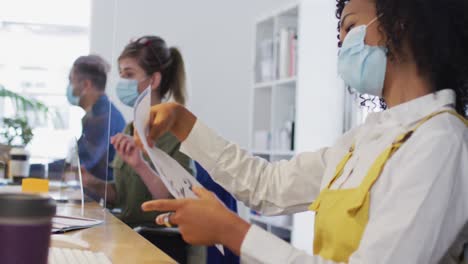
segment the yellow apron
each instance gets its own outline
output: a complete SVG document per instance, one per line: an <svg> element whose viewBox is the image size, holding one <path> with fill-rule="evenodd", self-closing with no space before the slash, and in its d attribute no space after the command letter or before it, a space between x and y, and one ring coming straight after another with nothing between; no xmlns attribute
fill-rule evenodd
<svg viewBox="0 0 468 264"><path fill-rule="evenodd" d="M394 141L390 147L380 154L373 164L362 182L358 187L350 189L338 189L334 190L330 189L333 184L342 174L345 166L353 154L355 146L353 145L343 159L338 165L334 176L330 182L321 192L316 199L311 205L309 209L316 212L315 221L315 234L313 251L315 255L319 255L325 259L331 260L337 262L347 262L351 254L358 249L363 233L368 221L370 200L370 190L380 175L386 163L391 157L411 136L419 127L427 121L436 116L443 113L449 113L459 117L468 127L468 121L453 110L446 110L431 114L422 120L411 130L401 135Z"/></svg>

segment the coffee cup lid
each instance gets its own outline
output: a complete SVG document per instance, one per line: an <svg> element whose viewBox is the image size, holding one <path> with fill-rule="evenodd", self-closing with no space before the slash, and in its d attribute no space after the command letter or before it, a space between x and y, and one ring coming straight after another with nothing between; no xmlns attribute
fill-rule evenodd
<svg viewBox="0 0 468 264"><path fill-rule="evenodd" d="M17 217L21 218L40 217L53 217L56 212L56 204L54 200L49 197L37 195L29 194L9 193L0 194L0 217Z"/></svg>

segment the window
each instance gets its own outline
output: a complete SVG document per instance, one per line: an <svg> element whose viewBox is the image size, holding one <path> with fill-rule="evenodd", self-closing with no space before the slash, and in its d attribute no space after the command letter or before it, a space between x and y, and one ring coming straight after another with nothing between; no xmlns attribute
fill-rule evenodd
<svg viewBox="0 0 468 264"><path fill-rule="evenodd" d="M33 128L34 137L28 147L32 155L32 160L43 159L62 158L66 156L74 137L78 137L81 133L81 125L79 121L84 113L80 108L70 106L65 96L70 67L75 59L80 56L89 54L90 0L44 0L40 1L22 0L15 0L0 4L0 39L1 43L0 56L0 84L10 90L29 98L37 99L47 105L53 114L46 120L39 121L32 118L27 118ZM0 110L3 116L12 117L16 114L12 103L5 99L0 102Z"/></svg>

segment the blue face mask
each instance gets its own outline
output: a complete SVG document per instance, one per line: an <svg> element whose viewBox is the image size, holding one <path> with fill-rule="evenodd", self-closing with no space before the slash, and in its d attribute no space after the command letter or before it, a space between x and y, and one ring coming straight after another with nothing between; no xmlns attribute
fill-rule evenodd
<svg viewBox="0 0 468 264"><path fill-rule="evenodd" d="M130 107L134 107L134 105L139 95L138 92L138 81L134 80L127 79L123 79L121 78L118 82L117 84L116 91L118 97L122 103Z"/></svg>
<svg viewBox="0 0 468 264"><path fill-rule="evenodd" d="M351 30L346 37L339 52L338 59L338 73L345 83L347 85L354 89L359 93L363 94L367 94L375 96L382 96L387 64L387 52L386 48L379 46L370 46L365 44L365 39L368 25L369 26L377 20L377 17L367 25L359 26Z"/></svg>
<svg viewBox="0 0 468 264"><path fill-rule="evenodd" d="M73 88L72 84L69 84L67 87L66 96L68 101L71 105L78 106L80 98L78 96L74 96L73 93Z"/></svg>

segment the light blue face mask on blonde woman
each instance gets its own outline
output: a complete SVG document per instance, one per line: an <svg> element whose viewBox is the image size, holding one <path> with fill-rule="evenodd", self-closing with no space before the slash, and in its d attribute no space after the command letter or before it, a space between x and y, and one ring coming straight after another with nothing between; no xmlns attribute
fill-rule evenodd
<svg viewBox="0 0 468 264"><path fill-rule="evenodd" d="M134 105L139 95L138 92L138 81L129 79L125 79L121 78L118 82L117 84L116 91L118 97L122 103L130 107L134 107Z"/></svg>
<svg viewBox="0 0 468 264"><path fill-rule="evenodd" d="M359 93L363 94L367 94L375 96L382 96L383 87L385 78L387 62L387 48L380 46L370 46L364 43L368 27L378 20L378 17L371 21L368 25L364 25L353 28L347 35L344 40L338 55L338 73L345 83L347 85L354 89Z"/></svg>

